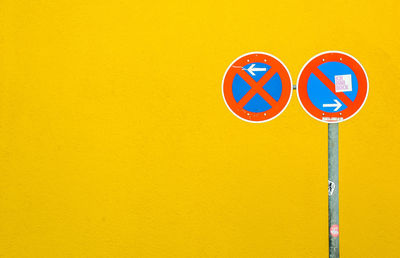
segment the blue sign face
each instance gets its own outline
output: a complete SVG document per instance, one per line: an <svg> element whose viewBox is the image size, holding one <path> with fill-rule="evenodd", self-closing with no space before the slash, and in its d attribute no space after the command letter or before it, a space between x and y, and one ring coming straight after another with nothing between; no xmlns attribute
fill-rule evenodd
<svg viewBox="0 0 400 258"><path fill-rule="evenodd" d="M297 85L297 92L300 103L307 113L317 120L329 123L335 123L347 120L356 114L361 108L365 102L368 92L368 80L365 71L359 62L353 57L342 52L332 51L322 53L310 59L302 69L300 73Z"/></svg>
<svg viewBox="0 0 400 258"><path fill-rule="evenodd" d="M317 108L326 113L331 112L340 112L346 109L347 105L334 93L337 92L343 92L353 103L357 95L358 89L358 81L356 76L352 69L346 65L342 63L336 62L326 62L318 66L318 68L331 82L335 84L335 92L332 92L313 72L310 76L307 85L307 92L310 99L312 103ZM343 87L340 89L338 88L339 84L337 86L335 82L342 82Z"/></svg>
<svg viewBox="0 0 400 258"><path fill-rule="evenodd" d="M261 96L260 93L256 93L243 107L244 110L256 113L263 112L271 109L273 103L270 103ZM241 68L257 83L270 69L272 67L264 63L254 62L256 63L250 63ZM239 74L236 74L233 80L232 87L232 91L234 99L238 102L251 90L253 85L249 85ZM278 73L275 73L272 78L268 80L262 88L264 90L277 102L280 98L282 93L282 82L280 77Z"/></svg>

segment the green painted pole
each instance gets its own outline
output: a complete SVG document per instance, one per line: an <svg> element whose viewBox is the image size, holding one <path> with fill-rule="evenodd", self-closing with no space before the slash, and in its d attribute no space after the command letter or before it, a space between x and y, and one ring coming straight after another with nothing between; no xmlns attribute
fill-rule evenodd
<svg viewBox="0 0 400 258"><path fill-rule="evenodd" d="M338 132L339 130L338 123L329 123L328 126L328 211L329 229L329 258L339 258L339 211L338 178L338 153L339 146L338 141Z"/></svg>

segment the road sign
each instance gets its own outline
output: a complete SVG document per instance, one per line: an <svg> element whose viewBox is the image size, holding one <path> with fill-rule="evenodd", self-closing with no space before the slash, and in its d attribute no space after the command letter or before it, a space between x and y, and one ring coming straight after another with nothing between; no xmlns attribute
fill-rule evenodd
<svg viewBox="0 0 400 258"><path fill-rule="evenodd" d="M357 59L346 53L335 51L329 51L317 55L310 59L303 67L300 73L297 84L297 94L300 102L304 110L312 117L320 121L328 123L336 123L344 121L352 117L361 109L365 102L368 94L368 78L364 69Z"/></svg>
<svg viewBox="0 0 400 258"><path fill-rule="evenodd" d="M287 106L291 97L292 91L292 81L288 70L280 60L272 55L261 52L252 52L241 56L232 62L225 73L222 84L222 93L226 104L232 113L244 121L256 123L269 121L278 116Z"/></svg>

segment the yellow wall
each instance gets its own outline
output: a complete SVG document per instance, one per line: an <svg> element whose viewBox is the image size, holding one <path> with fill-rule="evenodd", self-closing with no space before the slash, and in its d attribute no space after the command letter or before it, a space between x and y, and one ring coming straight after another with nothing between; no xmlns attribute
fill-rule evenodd
<svg viewBox="0 0 400 258"><path fill-rule="evenodd" d="M235 117L225 106L221 93L221 81L226 68L238 56L251 51L269 52L285 62L295 82L301 68L308 59L321 51L336 50L348 52L362 63L369 76L370 92L366 104L356 116L340 125L340 241L342 257L399 257L400 245L400 150L400 64L399 1L365 1L148 1L0 0L0 257L327 257L328 245L327 202L327 125L311 118L303 111L294 93L288 107L277 119L263 124L246 123Z"/></svg>

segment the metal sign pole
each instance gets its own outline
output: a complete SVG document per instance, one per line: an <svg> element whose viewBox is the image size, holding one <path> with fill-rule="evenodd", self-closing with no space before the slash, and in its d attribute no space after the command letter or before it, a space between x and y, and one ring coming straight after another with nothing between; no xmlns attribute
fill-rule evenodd
<svg viewBox="0 0 400 258"><path fill-rule="evenodd" d="M328 126L328 205L329 235L329 258L339 258L339 214L338 175L338 137L338 132L339 130L338 123L329 123Z"/></svg>

